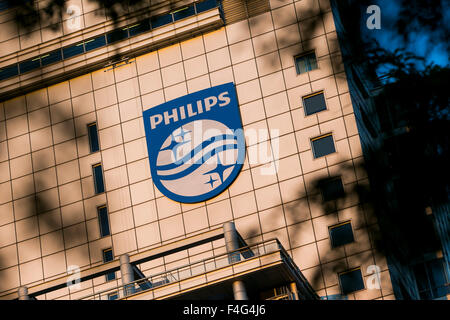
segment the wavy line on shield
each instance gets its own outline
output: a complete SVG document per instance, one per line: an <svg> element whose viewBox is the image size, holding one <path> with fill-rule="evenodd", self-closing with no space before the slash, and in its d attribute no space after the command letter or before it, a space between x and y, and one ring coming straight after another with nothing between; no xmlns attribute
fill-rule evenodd
<svg viewBox="0 0 450 320"><path fill-rule="evenodd" d="M157 172L158 176L159 176L160 180L175 180L183 177L193 172L201 166L210 158L214 156L218 153L227 150L237 149L237 145L235 144L228 144L220 147L218 147L212 150L208 153L206 154L196 162L189 167L182 171L178 173L170 175L161 175L160 172Z"/></svg>
<svg viewBox="0 0 450 320"><path fill-rule="evenodd" d="M173 163L165 165L161 165L157 166L157 170L167 170L174 169L178 167L183 165L193 158L196 154L200 152L209 145L211 144L222 140L231 139L237 140L237 137L235 135L225 134L224 135L220 135L212 137L211 137L195 147L192 151L181 158L177 160Z"/></svg>

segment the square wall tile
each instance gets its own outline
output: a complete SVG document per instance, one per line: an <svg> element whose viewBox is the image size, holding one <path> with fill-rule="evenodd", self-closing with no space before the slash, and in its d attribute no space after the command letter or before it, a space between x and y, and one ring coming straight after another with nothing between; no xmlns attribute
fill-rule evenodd
<svg viewBox="0 0 450 320"><path fill-rule="evenodd" d="M189 233L197 231L203 229L208 228L209 225L208 220L206 209L206 207L201 207L196 209L183 213L183 218L186 231L186 233Z"/></svg>
<svg viewBox="0 0 450 320"><path fill-rule="evenodd" d="M158 222L153 222L155 223L150 223L137 228L136 229L137 246L140 249L157 244L161 242L159 226L158 227Z"/></svg>
<svg viewBox="0 0 450 320"><path fill-rule="evenodd" d="M183 235L185 234L183 221L181 213L177 215L173 216L159 221L161 233L162 241L166 241Z"/></svg>

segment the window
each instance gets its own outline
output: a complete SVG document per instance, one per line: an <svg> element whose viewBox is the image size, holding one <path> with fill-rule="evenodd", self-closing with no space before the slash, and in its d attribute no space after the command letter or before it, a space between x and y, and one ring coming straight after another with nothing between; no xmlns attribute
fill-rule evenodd
<svg viewBox="0 0 450 320"><path fill-rule="evenodd" d="M313 51L312 53L308 53L308 54L295 57L295 63L297 74L300 74L308 72L318 68L316 57L315 53Z"/></svg>
<svg viewBox="0 0 450 320"><path fill-rule="evenodd" d="M319 188L322 194L323 200L325 202L326 202L338 199L346 195L345 194L345 193L342 181L340 177L336 177L338 178L333 178L324 180L319 182Z"/></svg>
<svg viewBox="0 0 450 320"><path fill-rule="evenodd" d="M130 37L133 36L146 32L150 30L150 25L148 20L146 20L134 25L133 25L129 27L129 31Z"/></svg>
<svg viewBox="0 0 450 320"><path fill-rule="evenodd" d="M114 258L113 253L111 248L107 248L109 249L104 249L102 253L103 255L103 261L104 263L109 262L114 260ZM115 272L111 272L111 273L106 274L106 281L110 281L115 279Z"/></svg>
<svg viewBox="0 0 450 320"><path fill-rule="evenodd" d="M151 27L154 28L160 27L170 23L172 23L172 14L165 14L167 15L163 15L154 17L151 18Z"/></svg>
<svg viewBox="0 0 450 320"><path fill-rule="evenodd" d="M450 288L448 285L448 281L445 272L444 266L444 262L443 258L431 260L423 263L418 264L413 267L413 271L415 276L417 285L419 292L420 299L426 300L437 299L448 296L446 295L450 293Z"/></svg>
<svg viewBox="0 0 450 320"><path fill-rule="evenodd" d="M0 69L0 80L3 80L8 78L13 77L18 75L18 66L19 65L16 64Z"/></svg>
<svg viewBox="0 0 450 320"><path fill-rule="evenodd" d="M41 57L41 60L42 66L45 66L52 63L57 62L62 60L62 56L61 51L60 49L51 52Z"/></svg>
<svg viewBox="0 0 450 320"><path fill-rule="evenodd" d="M40 67L40 58L38 57L31 60L29 60L19 63L19 65L20 73L24 73Z"/></svg>
<svg viewBox="0 0 450 320"><path fill-rule="evenodd" d="M67 59L76 55L81 54L85 51L84 50L83 43L79 43L69 47L63 48L63 55L64 59Z"/></svg>
<svg viewBox="0 0 450 320"><path fill-rule="evenodd" d="M334 248L350 243L354 241L354 238L352 228L350 221L342 223L329 227L329 231L331 243L332 247Z"/></svg>
<svg viewBox="0 0 450 320"><path fill-rule="evenodd" d="M92 124L88 124L88 134L90 147L90 151L91 153L99 151L99 143L97 127L96 123L90 123Z"/></svg>
<svg viewBox="0 0 450 320"><path fill-rule="evenodd" d="M104 187L103 176L102 167L100 163L92 166L93 170L94 182L95 193L97 194L105 192L104 191Z"/></svg>
<svg viewBox="0 0 450 320"><path fill-rule="evenodd" d="M118 298L118 292L116 291L117 292L109 293L108 296L108 300L117 300Z"/></svg>
<svg viewBox="0 0 450 320"><path fill-rule="evenodd" d="M110 235L110 231L108 213L107 208L105 205L97 208L98 217L99 221L100 233L101 237L104 237Z"/></svg>
<svg viewBox="0 0 450 320"><path fill-rule="evenodd" d="M327 109L323 92L319 92L303 97L303 102L305 114L306 116L314 114Z"/></svg>
<svg viewBox="0 0 450 320"><path fill-rule="evenodd" d="M216 0L207 0L200 2L196 3L196 7L197 13L202 13L200 12L206 11L213 8L217 7L217 3Z"/></svg>
<svg viewBox="0 0 450 320"><path fill-rule="evenodd" d="M311 139L312 146L314 157L314 158L318 158L336 152L333 140L332 134L330 133L329 133L324 135Z"/></svg>
<svg viewBox="0 0 450 320"><path fill-rule="evenodd" d="M128 28L123 28L125 29L116 29L106 35L107 40L108 44L111 43L112 43L128 38Z"/></svg>
<svg viewBox="0 0 450 320"><path fill-rule="evenodd" d="M96 49L105 45L106 45L106 43L105 36L103 35L96 38L92 39L91 39L85 42L85 50L88 51Z"/></svg>
<svg viewBox="0 0 450 320"><path fill-rule="evenodd" d="M195 15L195 10L193 5L189 6L172 12L174 20L175 21L183 19L187 17Z"/></svg>
<svg viewBox="0 0 450 320"><path fill-rule="evenodd" d="M345 295L356 291L363 290L364 288L364 283L362 275L361 270L360 268L356 268L351 270L350 270L339 274L339 279L341 287L342 293L343 294Z"/></svg>

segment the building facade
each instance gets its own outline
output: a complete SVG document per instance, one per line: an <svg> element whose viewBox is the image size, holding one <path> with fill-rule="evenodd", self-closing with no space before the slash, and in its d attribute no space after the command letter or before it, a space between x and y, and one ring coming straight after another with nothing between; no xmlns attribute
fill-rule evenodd
<svg viewBox="0 0 450 320"><path fill-rule="evenodd" d="M378 225L370 205L361 202L355 190L368 185L367 174L359 167L363 160L361 138L356 119L331 6L329 0L190 1L146 1L140 8L131 8L115 21L106 18L104 10L85 0L67 1L67 10L57 22L44 21L30 31L21 30L13 19L14 7L0 11L0 276L0 299L206 299L394 299L387 261L376 245ZM245 139L245 161L236 179L220 194L202 202L184 203L171 200L153 183L148 152L153 146L146 136L143 112L196 92L230 83L235 87Z"/></svg>

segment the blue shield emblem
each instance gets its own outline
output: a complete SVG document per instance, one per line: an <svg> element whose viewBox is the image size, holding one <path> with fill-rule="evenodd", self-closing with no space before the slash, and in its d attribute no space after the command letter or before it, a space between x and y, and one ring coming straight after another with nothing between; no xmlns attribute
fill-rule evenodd
<svg viewBox="0 0 450 320"><path fill-rule="evenodd" d="M151 172L154 183L159 191L174 201L189 203L204 201L219 194L227 188L237 176L241 169L245 158L245 143L234 83L228 83L196 92L159 105L143 112L143 117Z"/></svg>

